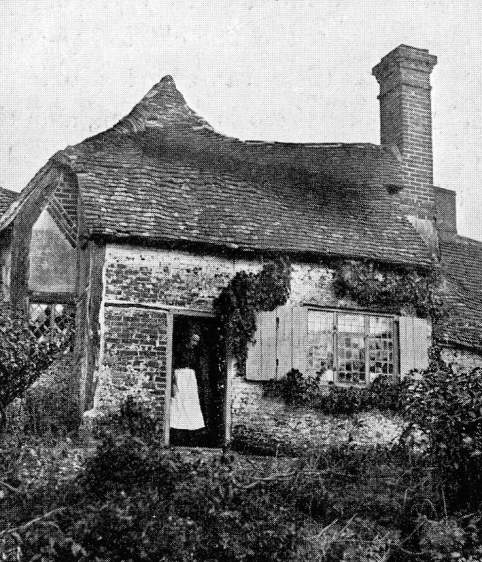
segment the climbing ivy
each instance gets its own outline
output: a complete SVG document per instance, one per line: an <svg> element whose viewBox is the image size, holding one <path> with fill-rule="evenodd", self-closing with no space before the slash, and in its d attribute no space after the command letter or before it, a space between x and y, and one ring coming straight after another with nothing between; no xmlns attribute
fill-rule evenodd
<svg viewBox="0 0 482 562"><path fill-rule="evenodd" d="M347 260L336 264L332 289L338 298L348 297L362 307L388 310L398 313L403 308L407 308L421 317L429 317L433 320L437 319L440 314L441 303L435 292L439 280L436 268L423 273L413 269L404 269L393 266L389 268L376 265L372 262Z"/></svg>
<svg viewBox="0 0 482 562"><path fill-rule="evenodd" d="M425 272L393 266L382 266L369 261L345 260L335 262L331 261L323 264L334 271L332 288L337 299L349 298L362 308L399 313L404 310L435 321L441 317L441 303L435 292L439 279L436 268ZM240 372L244 370L246 360L248 343L252 342L256 329L256 313L260 311L271 311L285 304L290 294L290 280L291 266L286 259L279 258L265 264L259 273L241 271L237 273L214 301L213 306L219 320L223 346L226 342L237 361Z"/></svg>
<svg viewBox="0 0 482 562"><path fill-rule="evenodd" d="M270 311L285 304L290 294L290 283L291 267L287 259L280 258L265 264L259 273L238 272L223 289L213 303L214 310L219 318L222 336L236 359L241 373L244 369L246 360L248 343L252 342L256 329L256 313L260 311Z"/></svg>

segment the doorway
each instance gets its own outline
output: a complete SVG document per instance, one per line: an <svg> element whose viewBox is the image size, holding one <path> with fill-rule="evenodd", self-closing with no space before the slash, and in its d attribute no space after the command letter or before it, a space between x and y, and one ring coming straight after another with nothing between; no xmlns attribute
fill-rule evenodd
<svg viewBox="0 0 482 562"><path fill-rule="evenodd" d="M223 445L225 429L224 417L225 407L226 374L223 368L223 362L219 360L221 353L218 323L215 318L174 314L173 319L172 346L172 371L171 412L169 440L171 446L218 447ZM188 379L179 380L187 375Z"/></svg>

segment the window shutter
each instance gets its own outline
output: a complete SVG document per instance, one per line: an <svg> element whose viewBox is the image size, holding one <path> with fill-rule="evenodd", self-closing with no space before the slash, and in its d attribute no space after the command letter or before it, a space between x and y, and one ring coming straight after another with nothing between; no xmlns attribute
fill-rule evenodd
<svg viewBox="0 0 482 562"><path fill-rule="evenodd" d="M421 370L427 368L429 361L428 350L431 344L431 325L428 320L409 316L401 316L399 324L400 354L400 373L402 377L407 375L413 369Z"/></svg>
<svg viewBox="0 0 482 562"><path fill-rule="evenodd" d="M246 378L250 380L260 380L261 372L261 363L262 359L261 352L261 326L260 313L257 316L257 325L253 343L248 343L246 366Z"/></svg>
<svg viewBox="0 0 482 562"><path fill-rule="evenodd" d="M308 348L307 344L308 340L308 308L304 307L292 307L292 368L297 369L304 374L307 372L307 360Z"/></svg>
<svg viewBox="0 0 482 562"><path fill-rule="evenodd" d="M249 344L248 349L248 354L246 366L246 378L250 380L270 380L276 378L276 311L270 312L261 312L257 314L257 326L254 344Z"/></svg>
<svg viewBox="0 0 482 562"><path fill-rule="evenodd" d="M278 319L277 342L277 379L284 377L292 368L292 352L293 348L292 341L292 306L283 306L276 309Z"/></svg>

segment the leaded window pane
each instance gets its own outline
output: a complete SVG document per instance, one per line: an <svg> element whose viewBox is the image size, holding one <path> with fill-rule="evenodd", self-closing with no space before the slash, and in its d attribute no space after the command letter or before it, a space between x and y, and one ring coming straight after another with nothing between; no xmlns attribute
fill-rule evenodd
<svg viewBox="0 0 482 562"><path fill-rule="evenodd" d="M43 341L49 338L55 333L59 334L63 333L66 334L73 328L75 317L75 307L61 304L31 303L29 307L29 326L31 331L39 341Z"/></svg>
<svg viewBox="0 0 482 562"><path fill-rule="evenodd" d="M350 334L346 332L342 334L338 333L338 345L337 349L338 357L338 381L346 383L358 383L365 382L365 345L364 334Z"/></svg>
<svg viewBox="0 0 482 562"><path fill-rule="evenodd" d="M335 369L337 382L351 384L366 384L379 375L391 375L395 374L394 339L394 319L387 316L367 315L360 313L333 312L317 310L309 310L308 315L308 370L310 374L322 373L329 369Z"/></svg>
<svg viewBox="0 0 482 562"><path fill-rule="evenodd" d="M386 375L394 375L394 354L393 331L393 319L385 317L369 317L370 326L369 335L369 366L370 378L379 374Z"/></svg>
<svg viewBox="0 0 482 562"><path fill-rule="evenodd" d="M355 384L365 382L366 378L365 369L365 317L360 314L352 314L338 313L337 338L338 338L337 353L337 378L338 382L351 383Z"/></svg>
<svg viewBox="0 0 482 562"><path fill-rule="evenodd" d="M313 375L319 372L323 372L329 368L333 368L334 362L333 341L334 319L334 313L330 312L312 310L308 312L308 371Z"/></svg>

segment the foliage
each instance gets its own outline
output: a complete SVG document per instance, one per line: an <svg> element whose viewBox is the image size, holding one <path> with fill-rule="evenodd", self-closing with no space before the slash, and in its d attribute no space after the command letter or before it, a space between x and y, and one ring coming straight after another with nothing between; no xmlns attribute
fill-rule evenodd
<svg viewBox="0 0 482 562"><path fill-rule="evenodd" d="M162 421L144 404L140 401L136 401L132 395L128 395L121 404L118 411L113 411L102 417L98 420L94 429L95 436L100 438L125 433L140 439L149 444L157 443L158 444L162 442L162 435L164 428Z"/></svg>
<svg viewBox="0 0 482 562"><path fill-rule="evenodd" d="M376 409L383 411L401 412L405 394L411 383L411 379L404 379L400 381L394 381L392 377L381 375L365 387L340 387L332 384L327 386L320 383L320 376L315 377L305 376L298 370L292 369L285 377L277 381L273 381L267 384L267 392L277 394L283 397L287 404L298 406L305 406L316 409L327 415L350 415L360 412Z"/></svg>
<svg viewBox="0 0 482 562"><path fill-rule="evenodd" d="M423 274L413 269L408 270L400 268L379 266L371 262L348 260L341 263L336 267L333 286L337 298L349 297L362 307L376 309L391 310L398 313L403 307L411 307L417 315L436 319L440 313L441 301L435 294L435 289L438 283L438 276L435 269Z"/></svg>
<svg viewBox="0 0 482 562"><path fill-rule="evenodd" d="M48 339L38 340L29 329L28 320L22 313L12 311L4 307L0 312L0 413L1 421L5 423L5 409L12 401L21 396L41 375L52 363L57 356L70 345L71 332L61 333L54 332Z"/></svg>
<svg viewBox="0 0 482 562"><path fill-rule="evenodd" d="M256 313L260 311L270 311L286 303L290 290L290 277L291 267L286 260L280 258L264 265L259 273L238 272L222 290L212 305L221 323L221 332L226 339L228 345L242 370L245 364L247 352L247 343L252 342L256 329Z"/></svg>
<svg viewBox="0 0 482 562"><path fill-rule="evenodd" d="M55 361L40 380L26 391L23 406L23 416L24 430L28 433L39 435L50 433L57 435L65 435L78 429L80 422L80 415L78 399L78 395L72 382L70 374L73 370L73 354L68 354Z"/></svg>
<svg viewBox="0 0 482 562"><path fill-rule="evenodd" d="M269 431L257 429L256 430L243 424L235 424L232 428L230 447L234 450L244 454L260 456L291 457L298 457L306 454L306 447L304 447L301 440L296 441L279 438Z"/></svg>
<svg viewBox="0 0 482 562"><path fill-rule="evenodd" d="M41 493L29 499L29 512L20 506L8 513L12 532L0 531L0 554L13 546L26 561L41 554L51 561L89 560L106 561L141 560L224 560L228 561L289 560L299 539L298 529L303 520L286 488L286 499L277 493L278 478L257 479L256 471L236 475L231 457L185 459L180 454L166 450L127 433L113 435L107 433L95 455L87 461L85 472L63 489L49 489L50 497L39 502Z"/></svg>
<svg viewBox="0 0 482 562"><path fill-rule="evenodd" d="M421 515L418 519L417 524L419 528L418 532L419 538L419 547L422 553L430 557L431 560L450 560L452 552L459 553L463 548L466 541L465 532L454 517L437 520L430 519L425 515Z"/></svg>
<svg viewBox="0 0 482 562"><path fill-rule="evenodd" d="M86 463L84 472L74 479L59 481L42 476L39 487L34 489L10 478L9 484L18 490L0 497L0 556L7 560L98 561L144 560L149 561L224 560L228 561L309 560L332 561L413 560L417 561L444 560L456 552L462 561L480 559L480 514L446 513L443 499L434 483L430 458L409 455L404 448L358 447L348 444L311 453L300 459L270 459L235 457L231 454L183 453L159 448L155 441L147 442L138 436L143 433L142 410L131 403L127 417L138 421L126 424L134 432L105 433L98 449ZM13 448L5 446L12 458L0 467L0 481L5 479L4 470L31 449L40 450L37 445L19 443ZM51 455L45 460L54 466L59 461ZM17 480L24 478L19 470Z"/></svg>
<svg viewBox="0 0 482 562"><path fill-rule="evenodd" d="M422 373L422 378L409 389L404 407L406 419L427 434L429 445L428 454L435 465L451 502L460 505L469 504L477 506L482 502L482 369L477 368L469 372L459 371L446 364L434 355L428 369Z"/></svg>

